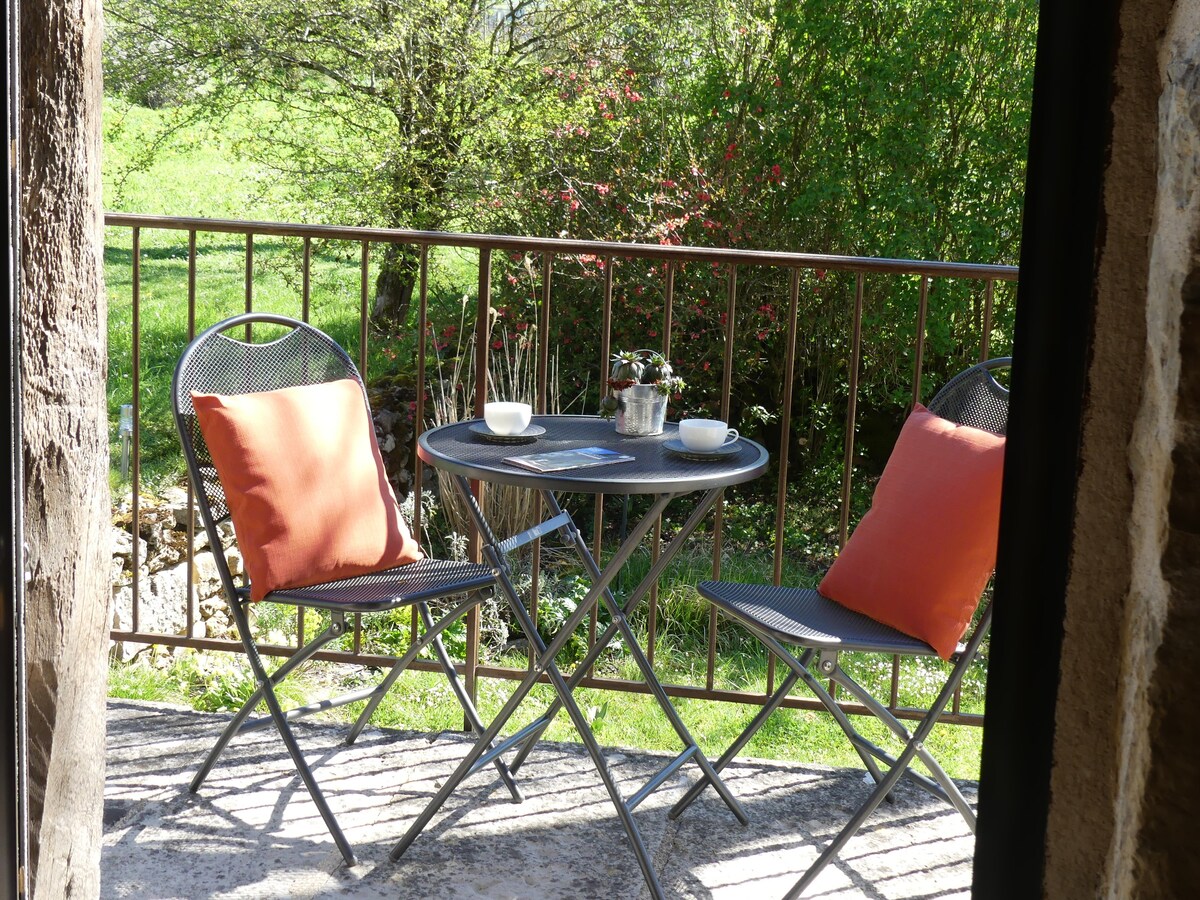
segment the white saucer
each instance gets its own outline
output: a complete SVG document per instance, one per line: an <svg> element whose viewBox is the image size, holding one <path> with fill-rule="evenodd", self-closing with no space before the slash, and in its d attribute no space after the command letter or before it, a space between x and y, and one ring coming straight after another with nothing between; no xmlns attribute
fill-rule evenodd
<svg viewBox="0 0 1200 900"><path fill-rule="evenodd" d="M721 459L736 455L739 451L736 440L710 451L695 450L688 448L678 439L668 439L663 445L665 449L674 454L692 460L702 460L707 461Z"/></svg>

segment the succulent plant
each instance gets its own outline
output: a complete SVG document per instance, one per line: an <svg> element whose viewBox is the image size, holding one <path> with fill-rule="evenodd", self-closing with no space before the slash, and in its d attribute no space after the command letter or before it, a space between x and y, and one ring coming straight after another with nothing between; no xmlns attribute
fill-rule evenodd
<svg viewBox="0 0 1200 900"><path fill-rule="evenodd" d="M670 375L659 380L656 383L659 393L668 396L680 392L687 387L682 377Z"/></svg>
<svg viewBox="0 0 1200 900"><path fill-rule="evenodd" d="M673 369L667 359L660 353L652 353L644 367L642 375L642 383L660 383L673 377Z"/></svg>
<svg viewBox="0 0 1200 900"><path fill-rule="evenodd" d="M600 415L604 418L610 418L617 412L619 405L619 399L614 395L611 394L604 397L600 402Z"/></svg>
<svg viewBox="0 0 1200 900"><path fill-rule="evenodd" d="M612 357L612 368L610 377L612 381L626 381L634 384L641 383L645 367L645 362L640 351L621 351Z"/></svg>
<svg viewBox="0 0 1200 900"><path fill-rule="evenodd" d="M600 415L607 418L615 414L620 402L615 394L635 385L656 385L660 394L669 395L680 392L686 386L682 378L674 375L672 366L663 354L645 349L632 351L620 351L613 355L611 373L606 385L615 393L601 398Z"/></svg>

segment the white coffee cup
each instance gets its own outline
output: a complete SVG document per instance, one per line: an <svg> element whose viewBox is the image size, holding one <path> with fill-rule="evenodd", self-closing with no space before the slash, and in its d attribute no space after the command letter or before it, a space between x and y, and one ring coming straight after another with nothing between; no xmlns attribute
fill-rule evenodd
<svg viewBox="0 0 1200 900"><path fill-rule="evenodd" d="M687 449L702 452L712 452L726 444L738 440L739 434L737 430L728 427L726 422L708 419L685 419L679 423L678 432L680 440Z"/></svg>
<svg viewBox="0 0 1200 900"><path fill-rule="evenodd" d="M484 417L489 430L498 435L513 435L521 433L527 429L531 420L532 408L529 404L517 402L491 402L484 405Z"/></svg>

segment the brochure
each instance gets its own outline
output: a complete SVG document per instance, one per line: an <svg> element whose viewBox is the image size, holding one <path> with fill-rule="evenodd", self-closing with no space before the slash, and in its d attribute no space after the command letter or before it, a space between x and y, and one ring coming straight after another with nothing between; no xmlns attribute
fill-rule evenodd
<svg viewBox="0 0 1200 900"><path fill-rule="evenodd" d="M635 460L633 456L625 455L603 447L588 447L522 455L505 458L505 462L539 472L550 472L612 464Z"/></svg>

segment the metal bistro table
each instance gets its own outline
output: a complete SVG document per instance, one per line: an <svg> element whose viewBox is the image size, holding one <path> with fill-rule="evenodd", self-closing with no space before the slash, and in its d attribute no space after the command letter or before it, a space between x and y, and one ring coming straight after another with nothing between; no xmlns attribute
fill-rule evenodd
<svg viewBox="0 0 1200 900"><path fill-rule="evenodd" d="M434 428L421 435L417 452L422 460L451 474L481 534L486 561L500 572L500 583L525 633L534 639L538 656L534 665L474 747L393 849L390 857L397 861L463 780L511 748L519 748L508 768L514 774L560 709L565 707L600 775L626 831L653 897L665 896L631 812L687 760L694 760L742 825L748 823L747 815L689 734L630 629L628 617L712 508L723 488L758 477L767 468L768 452L756 442L741 437L729 455L699 460L686 459L665 449L664 443L677 437L677 425L669 422L661 435L635 436L617 434L611 421L586 416L537 416L532 424L546 429L534 444L491 443L477 432L478 422L461 422ZM684 745L684 750L628 800L623 799L594 735L572 694L605 647L620 632L648 686ZM576 551L592 581L591 589L548 646L543 643L509 576L506 557L511 551L557 531ZM559 504L554 492L654 495L654 502L601 571L568 513ZM469 489L472 480L525 487L540 492L550 516L540 524L504 540L496 537ZM673 498L703 491L688 519L633 592L620 605L608 587ZM506 457L599 445L633 457L634 461L539 474L504 461ZM567 680L556 667L555 657L577 628L601 601L609 611L613 621ZM543 673L550 680L558 697L542 716L503 741L494 740Z"/></svg>

